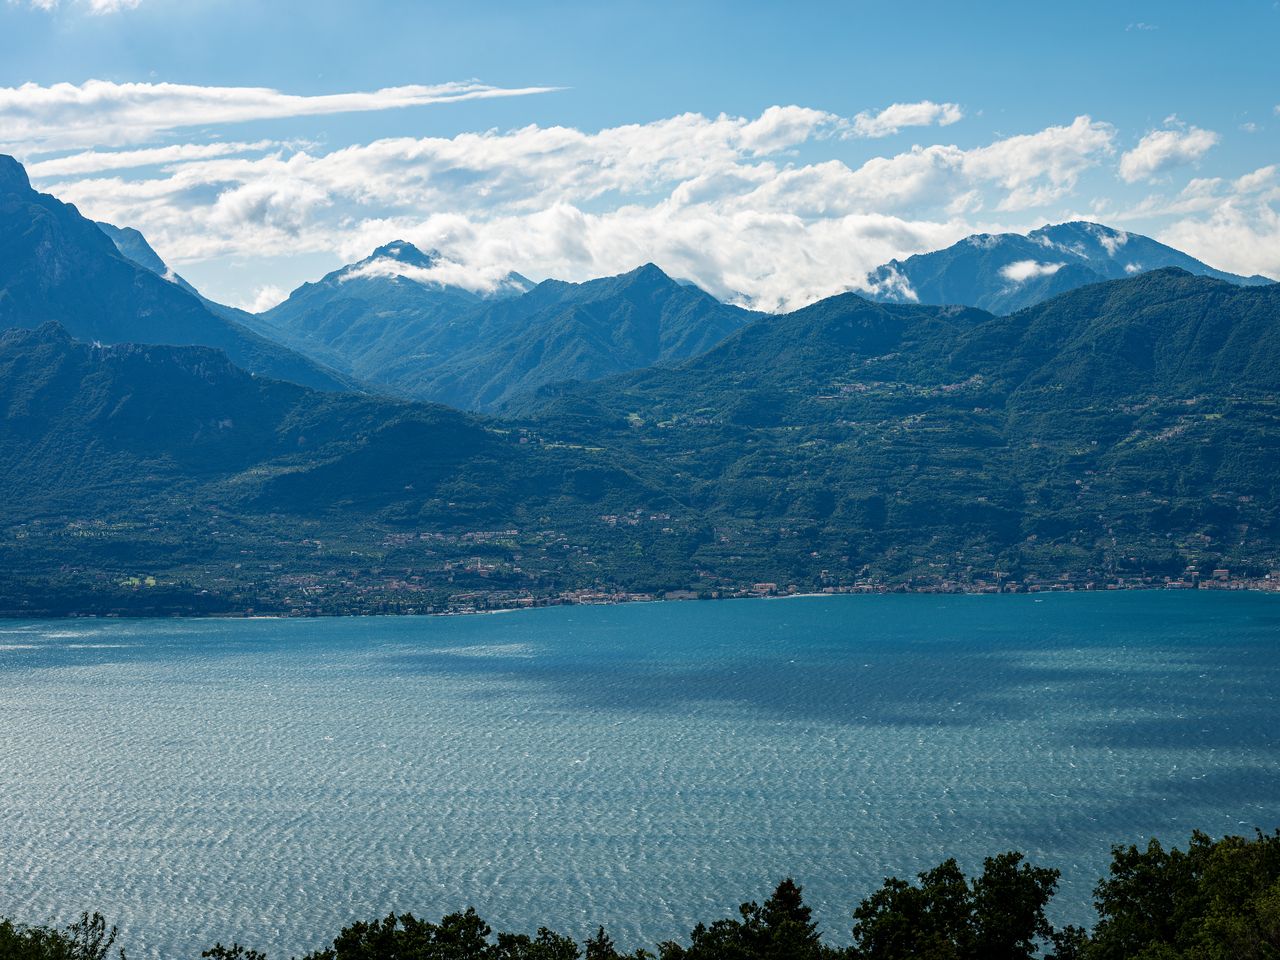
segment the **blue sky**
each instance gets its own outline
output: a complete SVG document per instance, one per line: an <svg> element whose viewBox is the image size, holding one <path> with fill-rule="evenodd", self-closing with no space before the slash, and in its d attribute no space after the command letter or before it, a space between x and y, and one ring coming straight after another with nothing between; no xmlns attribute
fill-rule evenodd
<svg viewBox="0 0 1280 960"><path fill-rule="evenodd" d="M250 3L195 0L0 0L0 145L32 166L36 185L74 201L89 215L138 225L166 259L214 297L262 306L292 287L399 235L441 249L465 281L480 286L507 269L573 279L626 269L649 258L722 294L777 308L857 285L866 270L889 258L945 244L971 231L1025 228L1081 216L1154 235L1226 269L1280 275L1280 5L1273 0L1202 3L955 4L951 3ZM433 88L344 101L295 101L404 87ZM237 88L267 88L283 97L239 96ZM100 157L133 150L137 166ZM58 167L49 160L97 155Z"/></svg>

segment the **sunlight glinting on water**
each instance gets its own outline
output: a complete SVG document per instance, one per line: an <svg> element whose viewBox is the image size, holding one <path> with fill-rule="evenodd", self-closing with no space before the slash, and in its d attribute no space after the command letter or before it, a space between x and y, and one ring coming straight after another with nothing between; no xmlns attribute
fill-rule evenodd
<svg viewBox="0 0 1280 960"><path fill-rule="evenodd" d="M1089 894L1113 844L1155 835L1182 844L1192 829L1245 833L1280 823L1280 602L1270 596L1106 595L998 598L864 597L552 609L499 618L11 623L0 628L0 842L5 912L36 922L97 908L120 925L131 956L194 956L220 938L268 949L274 958L324 945L342 924L396 910L433 918L473 903L496 928L529 930L542 923L580 938L604 922L620 944L651 946L767 893L781 876L795 874L832 939L847 942L851 909L889 873L910 874L953 854L971 871L988 855L1013 847L1065 873L1054 919L1089 922Z"/></svg>

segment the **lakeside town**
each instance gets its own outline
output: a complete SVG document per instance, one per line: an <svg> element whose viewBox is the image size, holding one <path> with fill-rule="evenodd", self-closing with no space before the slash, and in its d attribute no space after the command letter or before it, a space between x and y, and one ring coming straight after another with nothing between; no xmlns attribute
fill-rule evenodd
<svg viewBox="0 0 1280 960"><path fill-rule="evenodd" d="M572 590L542 597L526 594L468 592L452 596L443 609L407 610L403 613L455 615L504 611L566 605L600 605L676 601L742 599L774 599L859 594L950 594L963 595L1030 594L1054 592L1166 590L1211 590L1280 592L1280 570L1272 571L1263 577L1233 577L1228 569L1215 569L1207 579L1192 571L1182 578L1121 577L1110 580L1074 578L1068 574L1051 581L1029 578L1021 582L998 578L967 581L946 580L935 583L884 583L861 581L846 585L827 585L816 591L806 590L797 585L762 582L738 589L710 591L679 589L655 593L591 590ZM304 609L293 609L290 616L309 616Z"/></svg>
<svg viewBox="0 0 1280 960"><path fill-rule="evenodd" d="M1178 573L1112 572L1089 567L1047 575L1032 571L918 562L915 568L897 576L870 568L851 570L847 557L830 556L830 565L803 547L792 552L805 560L792 579L759 574L782 565L762 563L743 531L715 528L715 543L725 551L710 564L694 563L668 569L665 576L635 576L628 586L606 575L600 544L587 530L494 528L454 531L385 531L331 540L287 535L287 526L266 552L237 527L211 517L204 542L213 552L204 562L175 568L120 568L60 563L60 544L110 543L123 532L136 536L140 525L86 519L55 525L36 521L15 525L1 545L41 542L52 561L38 575L46 588L24 592L0 590L0 611L9 616L242 616L453 615L507 611L550 606L860 594L1031 594L1051 592L1152 590L1199 590L1280 591L1280 570L1189 564ZM689 535L689 521L664 512L637 511L599 516L595 529L635 531L640 543L657 544ZM61 607L43 607L31 601L33 593L62 596ZM163 539L163 525L153 519L144 528Z"/></svg>
<svg viewBox="0 0 1280 960"><path fill-rule="evenodd" d="M1280 592L1280 569L1259 577L1235 576L1229 569L1218 568L1205 575L1191 568L1180 578L1145 576L1105 578L1089 578L1064 574L1052 580L1029 576L1019 580L997 575L969 580L947 579L932 582L913 580L891 583L865 579L846 584L827 584L814 589L795 584L760 582L722 589L674 589L648 592L587 588L541 593L525 589L470 589L450 593L423 582L421 577L325 581L321 577L292 575L276 581L277 590L256 595L242 608L210 609L205 615L239 617L312 617L386 615L450 616L506 612L560 606L745 599L778 599L848 595L924 594L986 595L1175 590ZM166 611L120 609L111 611L67 611L65 616L129 617ZM152 577L131 579L125 586L139 595L165 587Z"/></svg>

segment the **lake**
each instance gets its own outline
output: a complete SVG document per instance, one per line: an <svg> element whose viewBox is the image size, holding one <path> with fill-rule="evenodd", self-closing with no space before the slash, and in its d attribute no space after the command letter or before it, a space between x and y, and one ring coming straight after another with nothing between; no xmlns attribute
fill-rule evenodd
<svg viewBox="0 0 1280 960"><path fill-rule="evenodd" d="M120 926L131 956L194 956L217 939L253 944L276 958L324 945L344 922L407 910L432 919L470 904L501 930L547 926L580 937L604 922L621 946L686 936L692 922L727 916L741 900L765 898L780 877L794 874L833 941L848 942L851 909L888 874L909 875L954 854L971 871L989 854L1016 848L1065 875L1052 915L1059 921L1089 922L1091 890L1114 842L1140 842L1152 834L1183 846L1193 827L1217 834L1280 826L1280 595L1170 592L1011 596L869 596L551 608L515 614L453 618L0 622L0 912L34 923L99 909Z"/></svg>

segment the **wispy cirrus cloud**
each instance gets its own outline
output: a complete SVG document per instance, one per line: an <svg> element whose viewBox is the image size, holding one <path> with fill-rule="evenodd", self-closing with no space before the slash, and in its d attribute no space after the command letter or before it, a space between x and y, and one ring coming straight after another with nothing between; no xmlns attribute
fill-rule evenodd
<svg viewBox="0 0 1280 960"><path fill-rule="evenodd" d="M895 134L905 127L946 126L957 122L963 118L963 110L955 103L937 103L927 100L913 103L895 103L877 112L862 111L853 118L849 132L852 136L878 138Z"/></svg>
<svg viewBox="0 0 1280 960"><path fill-rule="evenodd" d="M72 6L83 9L92 15L103 15L116 13L138 7L141 0L77 0ZM28 6L32 9L48 12L55 11L64 5L59 0L28 0L24 3L20 0L10 0L11 4Z"/></svg>
<svg viewBox="0 0 1280 960"><path fill-rule="evenodd" d="M423 105L548 93L558 88L548 87L503 88L472 81L384 88L372 91L316 95L291 95L271 88L206 86L169 83L121 83L94 79L81 84L61 83L46 86L33 83L0 89L0 142L8 149L36 151L144 143L163 133L185 128L260 120L387 110Z"/></svg>
<svg viewBox="0 0 1280 960"><path fill-rule="evenodd" d="M280 145L275 141L266 140L253 142L216 142L204 144L179 144L133 150L101 151L89 150L53 159L33 162L27 165L29 175L36 178L52 178L83 175L90 173L134 169L151 166L169 166L191 161L258 152Z"/></svg>
<svg viewBox="0 0 1280 960"><path fill-rule="evenodd" d="M99 15L115 13L129 9L133 9L139 6L141 0L87 0L90 12Z"/></svg>

